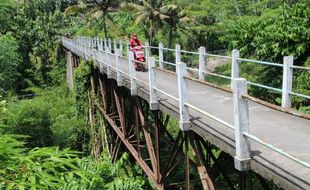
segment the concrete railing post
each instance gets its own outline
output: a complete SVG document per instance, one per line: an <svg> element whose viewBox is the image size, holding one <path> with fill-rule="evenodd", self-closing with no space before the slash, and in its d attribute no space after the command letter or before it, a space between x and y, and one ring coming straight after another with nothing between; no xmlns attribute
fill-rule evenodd
<svg viewBox="0 0 310 190"><path fill-rule="evenodd" d="M112 49L112 41L109 37L108 41L108 45L110 52Z"/></svg>
<svg viewBox="0 0 310 190"><path fill-rule="evenodd" d="M148 60L150 56L150 47L149 42L145 42L145 56L146 60L145 58L146 62L147 64L148 62Z"/></svg>
<svg viewBox="0 0 310 190"><path fill-rule="evenodd" d="M156 72L154 68L155 66L155 58L153 57L149 57L148 61L149 75L149 85L150 99L149 103L150 107L150 110L157 110L159 109L158 98L155 88L156 86Z"/></svg>
<svg viewBox="0 0 310 190"><path fill-rule="evenodd" d="M232 53L232 57L231 72L231 89L233 89L233 80L237 78L239 78L239 72L240 74L239 67L239 63L238 59L240 56L240 54L239 50L233 50Z"/></svg>
<svg viewBox="0 0 310 190"><path fill-rule="evenodd" d="M186 131L190 130L189 111L187 106L186 105L187 100L188 96L188 90L187 83L185 79L185 76L187 71L187 67L185 63L182 63L178 62L177 64L176 62L177 79L178 83L178 87L179 105L179 112L180 116L179 121L179 126L182 131Z"/></svg>
<svg viewBox="0 0 310 190"><path fill-rule="evenodd" d="M136 76L136 72L134 64L134 53L131 51L129 51L128 58L129 62L129 66L130 78L131 86L130 91L131 89L131 94L132 96L137 95L137 89Z"/></svg>
<svg viewBox="0 0 310 190"><path fill-rule="evenodd" d="M116 49L115 54L115 60L117 75L117 84L118 86L122 86L122 74L120 70L120 59L121 51L118 49Z"/></svg>
<svg viewBox="0 0 310 190"><path fill-rule="evenodd" d="M100 41L101 43L101 51L105 50L104 49L104 39L102 37Z"/></svg>
<svg viewBox="0 0 310 190"><path fill-rule="evenodd" d="M178 44L176 44L175 49L175 63L176 65L181 62L181 46Z"/></svg>
<svg viewBox="0 0 310 190"><path fill-rule="evenodd" d="M244 135L244 132L248 132L249 130L249 113L248 100L245 98L241 96L243 95L247 95L247 82L245 79L241 78L237 78L233 79L233 96L234 114L235 136L235 141L236 155L234 159L235 167L237 169L240 171L250 170L250 161L251 157L250 142L248 138Z"/></svg>
<svg viewBox="0 0 310 190"><path fill-rule="evenodd" d="M120 55L124 54L123 53L123 41L121 40L119 41L119 45Z"/></svg>
<svg viewBox="0 0 310 190"><path fill-rule="evenodd" d="M163 48L163 44L161 43L160 42L158 47L159 55L159 67L163 69L164 67L164 62L163 64L164 59Z"/></svg>
<svg viewBox="0 0 310 190"><path fill-rule="evenodd" d="M100 42L98 37L96 38L95 39L95 43L96 45L95 46L98 51L99 49Z"/></svg>
<svg viewBox="0 0 310 190"><path fill-rule="evenodd" d="M129 56L130 48L130 46L128 42L126 44L127 52L127 56Z"/></svg>
<svg viewBox="0 0 310 190"><path fill-rule="evenodd" d="M117 48L117 42L115 38L113 41L113 50L114 54Z"/></svg>
<svg viewBox="0 0 310 190"><path fill-rule="evenodd" d="M100 63L100 68L99 66L100 73L103 73L104 71L104 60L105 62L104 58L105 60L104 56L104 52L102 51L98 51Z"/></svg>
<svg viewBox="0 0 310 190"><path fill-rule="evenodd" d="M98 46L98 50L103 51L103 47L102 40L103 39L99 38Z"/></svg>
<svg viewBox="0 0 310 190"><path fill-rule="evenodd" d="M104 50L107 51L107 40L108 39L104 38Z"/></svg>
<svg viewBox="0 0 310 190"><path fill-rule="evenodd" d="M100 42L98 36L96 39L96 49L99 50L99 48Z"/></svg>
<svg viewBox="0 0 310 190"><path fill-rule="evenodd" d="M199 80L203 80L205 79L204 74L204 72L206 61L205 62L206 54L205 56L206 51L205 47L200 47L198 51L199 51Z"/></svg>
<svg viewBox="0 0 310 190"><path fill-rule="evenodd" d="M111 50L108 46L105 56L105 61L107 69L107 78L110 78L108 79L112 78L111 70L111 66L110 57Z"/></svg>
<svg viewBox="0 0 310 190"><path fill-rule="evenodd" d="M292 88L293 68L292 70L293 62L293 56L286 56L284 57L283 68L283 73L282 90L282 107L285 108L291 108L291 96Z"/></svg>

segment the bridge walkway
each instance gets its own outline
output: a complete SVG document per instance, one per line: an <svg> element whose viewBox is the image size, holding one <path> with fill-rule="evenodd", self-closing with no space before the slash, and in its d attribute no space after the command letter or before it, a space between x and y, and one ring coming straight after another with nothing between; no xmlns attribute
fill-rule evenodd
<svg viewBox="0 0 310 190"><path fill-rule="evenodd" d="M249 133L269 144L280 149L289 154L305 162L310 163L310 122L309 118L305 118L281 111L270 106L266 106L259 102L249 100ZM251 165L251 169L285 189L310 189L310 168L302 165L255 141L251 140L251 148L252 154ZM215 87L208 83L188 78L186 78L188 89L188 103L202 110L207 113L228 123L233 126L234 122L233 97L231 92ZM188 109L191 117L192 130L207 140L231 155L235 157L235 135L234 129L230 128L206 115L191 108ZM158 92L160 106L160 110L178 118L178 86L176 74L160 69L156 69L157 89L163 92ZM111 65L112 77L116 80L116 71L115 56L109 53L108 60L103 59L106 57L105 52L100 52L101 56L93 52L91 56L95 59L99 67L103 67L102 72L107 73L107 62ZM138 86L138 95L147 100L149 99L148 72L136 72L136 79ZM124 82L124 86L130 88L130 82L128 60L121 56L119 66ZM82 58L81 50L77 51L73 50L74 53Z"/></svg>

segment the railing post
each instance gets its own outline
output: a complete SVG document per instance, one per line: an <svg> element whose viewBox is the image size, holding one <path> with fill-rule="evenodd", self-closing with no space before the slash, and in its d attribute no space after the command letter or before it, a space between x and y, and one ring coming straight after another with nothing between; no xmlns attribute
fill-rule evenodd
<svg viewBox="0 0 310 190"><path fill-rule="evenodd" d="M235 141L236 155L234 159L235 168L241 171L249 170L250 168L250 161L251 157L250 142L248 138L244 135L244 132L248 132L249 130L249 110L248 103L247 99L243 97L243 95L247 95L247 82L245 79L241 78L236 78L234 79L233 80L233 96L234 114L235 136Z"/></svg>
<svg viewBox="0 0 310 190"><path fill-rule="evenodd" d="M180 49L181 51L181 46L178 44L176 44L175 49L175 63L176 65L181 62L181 54Z"/></svg>
<svg viewBox="0 0 310 190"><path fill-rule="evenodd" d="M159 67L163 69L164 67L164 62L163 64L164 59L163 48L163 44L160 42L158 46L159 54Z"/></svg>
<svg viewBox="0 0 310 190"><path fill-rule="evenodd" d="M179 126L182 131L186 131L190 130L189 111L187 106L185 105L187 101L188 96L188 92L187 83L184 77L185 77L187 71L187 67L185 63L177 62L176 65L177 76L178 86L179 105L179 112L180 116L179 121Z"/></svg>
<svg viewBox="0 0 310 190"><path fill-rule="evenodd" d="M233 81L234 79L239 78L239 63L238 59L240 56L240 54L239 50L233 50L232 53L232 58L231 73L231 89L233 89Z"/></svg>
<svg viewBox="0 0 310 190"><path fill-rule="evenodd" d="M103 53L105 52L102 51L98 51L100 63L99 65L100 65L99 69L101 74L102 73L104 72L103 68L104 70L104 56L103 58L104 54Z"/></svg>
<svg viewBox="0 0 310 190"><path fill-rule="evenodd" d="M95 37L95 41L96 45L95 45L97 50L99 50L100 43L99 38L98 36L96 39Z"/></svg>
<svg viewBox="0 0 310 190"><path fill-rule="evenodd" d="M136 72L134 64L134 53L131 51L127 52L129 53L128 55L130 76L131 88L130 87L131 93L132 96L137 95L137 91L136 76Z"/></svg>
<svg viewBox="0 0 310 190"><path fill-rule="evenodd" d="M107 40L108 39L104 38L104 50L107 51Z"/></svg>
<svg viewBox="0 0 310 190"><path fill-rule="evenodd" d="M127 56L129 56L130 48L130 46L128 42L126 43L127 51Z"/></svg>
<svg viewBox="0 0 310 190"><path fill-rule="evenodd" d="M112 49L112 41L110 37L108 40L108 45L110 52Z"/></svg>
<svg viewBox="0 0 310 190"><path fill-rule="evenodd" d="M117 48L117 42L115 38L113 41L113 46L114 46L113 48L114 54Z"/></svg>
<svg viewBox="0 0 310 190"><path fill-rule="evenodd" d="M121 40L120 39L119 44L120 55L122 55L123 51L123 41Z"/></svg>
<svg viewBox="0 0 310 190"><path fill-rule="evenodd" d="M105 59L107 60L105 60L107 67L107 78L110 78L108 79L112 78L111 71L110 54L108 53L111 53L111 50L108 46L106 53Z"/></svg>
<svg viewBox="0 0 310 190"><path fill-rule="evenodd" d="M150 51L149 42L145 42L145 51L146 63L148 63L148 60L150 55Z"/></svg>
<svg viewBox="0 0 310 190"><path fill-rule="evenodd" d="M104 44L103 40L105 39L101 38L100 40L101 44L101 51L105 50L104 49Z"/></svg>
<svg viewBox="0 0 310 190"><path fill-rule="evenodd" d="M120 59L121 51L118 49L116 49L115 54L115 59L116 63L115 61L117 73L117 84L118 86L122 86L122 76L120 70Z"/></svg>
<svg viewBox="0 0 310 190"><path fill-rule="evenodd" d="M102 40L101 38L98 38L98 50L103 51Z"/></svg>
<svg viewBox="0 0 310 190"><path fill-rule="evenodd" d="M159 108L158 99L155 88L156 86L156 72L154 68L155 66L155 58L153 57L149 57L148 61L149 75L149 85L150 99L149 103L150 107L150 110L158 110Z"/></svg>
<svg viewBox="0 0 310 190"><path fill-rule="evenodd" d="M94 49L96 44L95 42L95 38L91 38L92 45L92 49Z"/></svg>
<svg viewBox="0 0 310 190"><path fill-rule="evenodd" d="M205 62L206 54L205 56L206 51L205 47L200 47L198 51L199 51L199 80L204 80L205 76L204 78L204 72L203 74L205 67L206 60Z"/></svg>
<svg viewBox="0 0 310 190"><path fill-rule="evenodd" d="M293 56L286 56L284 57L283 68L283 73L282 90L282 107L285 108L291 108L291 98L292 86L293 68L292 70L293 62Z"/></svg>

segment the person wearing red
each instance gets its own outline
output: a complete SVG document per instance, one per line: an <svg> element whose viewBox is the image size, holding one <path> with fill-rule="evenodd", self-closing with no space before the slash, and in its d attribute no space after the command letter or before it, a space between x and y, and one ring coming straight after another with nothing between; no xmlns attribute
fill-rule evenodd
<svg viewBox="0 0 310 190"><path fill-rule="evenodd" d="M131 49L133 49L138 46L142 46L142 41L138 39L138 38L137 34L132 34L130 41L130 44L129 42Z"/></svg>
<svg viewBox="0 0 310 190"><path fill-rule="evenodd" d="M134 51L135 68L138 71L144 71L143 62L145 62L145 59L143 50L143 46L142 41L138 39L137 34L132 34L131 38L129 42L130 49L133 53Z"/></svg>

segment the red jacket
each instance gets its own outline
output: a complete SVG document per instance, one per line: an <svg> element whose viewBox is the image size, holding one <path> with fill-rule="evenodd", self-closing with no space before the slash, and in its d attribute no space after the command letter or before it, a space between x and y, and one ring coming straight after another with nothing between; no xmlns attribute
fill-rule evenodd
<svg viewBox="0 0 310 190"><path fill-rule="evenodd" d="M137 40L131 39L130 38L129 44L131 48L133 48L137 46L141 46L142 44L141 40L135 39Z"/></svg>

